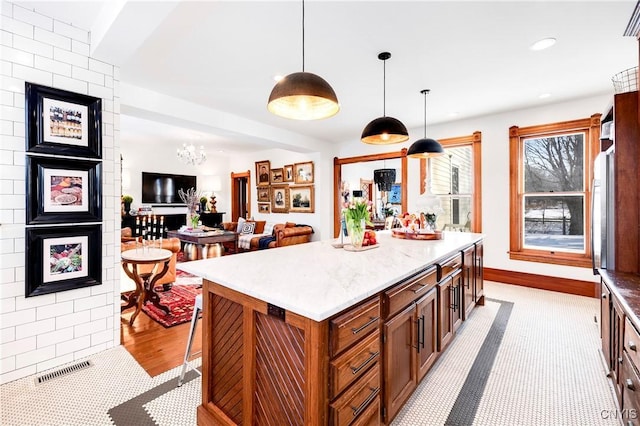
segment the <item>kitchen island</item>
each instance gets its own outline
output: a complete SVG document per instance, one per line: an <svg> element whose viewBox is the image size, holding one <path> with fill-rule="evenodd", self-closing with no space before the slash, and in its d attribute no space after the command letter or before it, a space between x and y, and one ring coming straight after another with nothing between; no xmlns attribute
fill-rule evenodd
<svg viewBox="0 0 640 426"><path fill-rule="evenodd" d="M482 234L447 232L443 239L426 241L395 239L387 231L378 233L379 247L357 253L334 248L331 240L183 263L180 269L203 277L203 309L202 404L198 409L198 424L272 424L276 425L377 424L389 423L442 351L447 347L460 323L476 304L483 304L482 279Z"/></svg>

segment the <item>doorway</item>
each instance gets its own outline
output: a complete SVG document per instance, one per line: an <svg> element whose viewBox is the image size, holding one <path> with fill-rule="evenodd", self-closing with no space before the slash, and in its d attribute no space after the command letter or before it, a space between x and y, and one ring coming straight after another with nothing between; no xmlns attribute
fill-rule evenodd
<svg viewBox="0 0 640 426"><path fill-rule="evenodd" d="M245 172L235 173L231 172L231 186L232 190L231 205L231 222L237 222L239 217L248 218L251 216L250 183L250 171L248 170Z"/></svg>

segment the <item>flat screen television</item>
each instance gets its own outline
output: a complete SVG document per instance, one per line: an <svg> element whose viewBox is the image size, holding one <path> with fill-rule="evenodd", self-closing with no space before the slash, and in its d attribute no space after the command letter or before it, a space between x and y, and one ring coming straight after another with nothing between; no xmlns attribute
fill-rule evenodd
<svg viewBox="0 0 640 426"><path fill-rule="evenodd" d="M142 203L157 204L184 204L179 195L178 191L181 189L186 192L190 188L197 188L197 180L196 176L157 173L149 172L142 172Z"/></svg>

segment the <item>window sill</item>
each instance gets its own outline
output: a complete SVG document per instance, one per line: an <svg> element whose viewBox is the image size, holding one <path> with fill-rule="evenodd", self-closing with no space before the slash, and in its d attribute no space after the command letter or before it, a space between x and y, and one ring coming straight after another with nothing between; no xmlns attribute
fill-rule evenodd
<svg viewBox="0 0 640 426"><path fill-rule="evenodd" d="M592 266L591 258L584 255L574 255L567 253L556 253L552 254L548 252L543 253L539 252L524 251L516 252L511 251L509 254L511 260L517 260L561 265L578 267L589 268Z"/></svg>

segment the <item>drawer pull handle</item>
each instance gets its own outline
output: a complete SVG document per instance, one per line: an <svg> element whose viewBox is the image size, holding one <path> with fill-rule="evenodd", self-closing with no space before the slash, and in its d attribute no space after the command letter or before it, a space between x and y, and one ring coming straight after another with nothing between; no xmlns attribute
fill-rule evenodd
<svg viewBox="0 0 640 426"><path fill-rule="evenodd" d="M413 293L416 294L420 292L425 288L428 286L424 285L417 285L419 286L415 289L413 289Z"/></svg>
<svg viewBox="0 0 640 426"><path fill-rule="evenodd" d="M630 350L634 351L638 351L637 350L636 344L632 341L629 341L628 345Z"/></svg>
<svg viewBox="0 0 640 426"><path fill-rule="evenodd" d="M634 391L635 391L635 387L631 379L626 379L626 387L631 390Z"/></svg>
<svg viewBox="0 0 640 426"><path fill-rule="evenodd" d="M357 367L350 367L352 371L353 374L355 375L360 371L372 361L379 355L379 351L377 352L370 352L370 356L363 363Z"/></svg>
<svg viewBox="0 0 640 426"><path fill-rule="evenodd" d="M603 300L604 299L608 298L607 297L607 296L604 292L602 295Z"/></svg>
<svg viewBox="0 0 640 426"><path fill-rule="evenodd" d="M360 404L360 406L356 407L351 407L353 411L353 417L357 417L369 404L374 399L376 398L379 392L380 388L378 387L376 388L370 388L372 392L371 393L367 398L367 399Z"/></svg>
<svg viewBox="0 0 640 426"><path fill-rule="evenodd" d="M353 334L357 334L366 328L379 320L379 317L375 316L377 317L371 317L369 321L363 325L357 328L352 328L352 332Z"/></svg>

